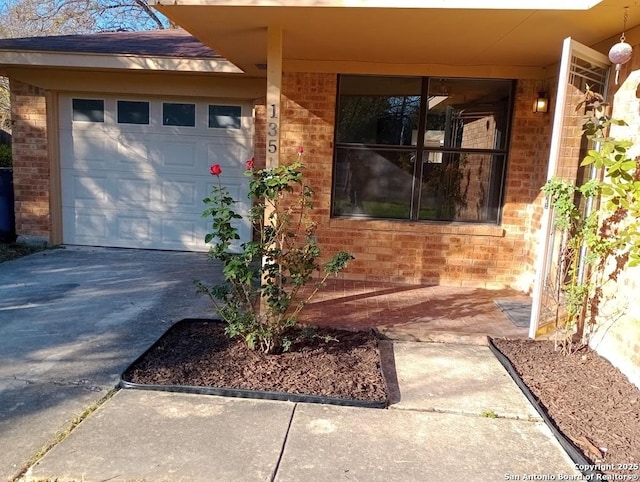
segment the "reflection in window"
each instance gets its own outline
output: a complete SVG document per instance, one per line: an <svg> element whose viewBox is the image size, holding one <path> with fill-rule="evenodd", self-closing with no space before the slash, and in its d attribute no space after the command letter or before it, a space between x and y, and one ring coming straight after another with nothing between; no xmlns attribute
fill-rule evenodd
<svg viewBox="0 0 640 482"><path fill-rule="evenodd" d="M421 83L419 79L385 77L375 78L364 76L342 77L338 110L337 143L357 143L379 145L415 145L420 105L420 95ZM378 89L367 89L371 84L373 78L378 84Z"/></svg>
<svg viewBox="0 0 640 482"><path fill-rule="evenodd" d="M426 130L433 136L439 132L440 147L451 148L490 149L506 149L506 135L511 86L511 81L499 80L453 79L436 79L429 79L429 104L426 122ZM428 147L436 146L424 144Z"/></svg>
<svg viewBox="0 0 640 482"><path fill-rule="evenodd" d="M74 99L72 101L72 120L78 122L96 122L100 123L104 122L104 100L98 99Z"/></svg>
<svg viewBox="0 0 640 482"><path fill-rule="evenodd" d="M337 153L334 192L334 215L359 215L380 218L409 219L411 212L411 195L413 180L413 162L415 155L410 151L402 151L386 149L352 148L338 148Z"/></svg>
<svg viewBox="0 0 640 482"><path fill-rule="evenodd" d="M121 124L134 124L149 125L149 102L139 101L117 101L117 122Z"/></svg>
<svg viewBox="0 0 640 482"><path fill-rule="evenodd" d="M424 163L420 191L420 207L418 219L423 220L445 220L468 221L496 220L498 216L499 198L500 191L491 187L500 186L506 158L504 154L445 152L443 153L429 153L440 155L440 163Z"/></svg>
<svg viewBox="0 0 640 482"><path fill-rule="evenodd" d="M332 215L421 220L484 222L498 222L502 196L513 82L509 80L356 76L341 76L337 112L335 167Z"/></svg>
<svg viewBox="0 0 640 482"><path fill-rule="evenodd" d="M234 129L241 129L241 106L213 105L209 105L208 116L208 124L209 128Z"/></svg>
<svg viewBox="0 0 640 482"><path fill-rule="evenodd" d="M168 126L195 127L195 104L191 103L163 103L163 125Z"/></svg>

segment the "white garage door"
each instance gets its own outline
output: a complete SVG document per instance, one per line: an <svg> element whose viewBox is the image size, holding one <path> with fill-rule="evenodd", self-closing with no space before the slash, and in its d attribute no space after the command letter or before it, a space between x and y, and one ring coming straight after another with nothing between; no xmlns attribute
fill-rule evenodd
<svg viewBox="0 0 640 482"><path fill-rule="evenodd" d="M251 104L212 100L183 100L156 98L129 98L82 95L60 97L60 140L63 230L63 241L68 244L176 250L207 250L204 240L210 222L200 216L205 207L202 200L209 195L216 178L209 174L209 165L220 163L223 172L220 179L238 203L237 210L241 215L247 212L248 178L243 175L245 162L251 155L253 126ZM249 240L252 231L247 223L239 223L241 242Z"/></svg>

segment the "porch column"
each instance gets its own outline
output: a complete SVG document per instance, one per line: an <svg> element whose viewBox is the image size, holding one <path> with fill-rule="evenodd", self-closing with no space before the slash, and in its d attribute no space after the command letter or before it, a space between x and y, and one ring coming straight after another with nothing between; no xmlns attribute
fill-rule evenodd
<svg viewBox="0 0 640 482"><path fill-rule="evenodd" d="M282 70L282 28L279 26L268 26L267 55L267 94L266 98L267 104L266 162L266 167L271 168L279 165L280 143L280 120L281 98Z"/></svg>

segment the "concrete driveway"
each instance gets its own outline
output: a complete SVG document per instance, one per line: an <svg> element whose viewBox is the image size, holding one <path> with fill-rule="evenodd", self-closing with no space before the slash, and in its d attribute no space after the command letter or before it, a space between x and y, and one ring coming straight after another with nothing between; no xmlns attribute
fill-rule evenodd
<svg viewBox="0 0 640 482"><path fill-rule="evenodd" d="M212 317L210 300L195 293L194 279L212 283L219 280L220 270L205 254L123 249L67 247L45 251L0 264L0 448L0 480L12 480L33 455L52 441L58 431L63 430L89 406L103 398L117 383L119 374L172 324L185 317Z"/></svg>

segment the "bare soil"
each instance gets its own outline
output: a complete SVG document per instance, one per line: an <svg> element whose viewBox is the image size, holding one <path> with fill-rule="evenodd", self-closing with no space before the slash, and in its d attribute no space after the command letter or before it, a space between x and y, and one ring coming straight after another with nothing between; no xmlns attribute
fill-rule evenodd
<svg viewBox="0 0 640 482"><path fill-rule="evenodd" d="M333 329L295 330L289 336L294 342L290 350L281 354L269 355L248 348L242 339L228 339L224 332L224 324L218 322L184 321L174 326L144 356L131 366L123 376L124 380L139 384L173 385L268 391L376 402L387 402L387 392L381 369L376 336L369 332L354 332Z"/></svg>
<svg viewBox="0 0 640 482"><path fill-rule="evenodd" d="M16 243L8 243L0 242L0 263L11 260L34 253L43 249L44 248L34 247Z"/></svg>
<svg viewBox="0 0 640 482"><path fill-rule="evenodd" d="M616 368L588 347L570 355L565 355L554 348L554 342L546 341L493 339L494 344L510 361L519 375L560 431L579 448L592 464L601 464L604 473L640 476L640 391ZM626 480L640 480L631 478Z"/></svg>

